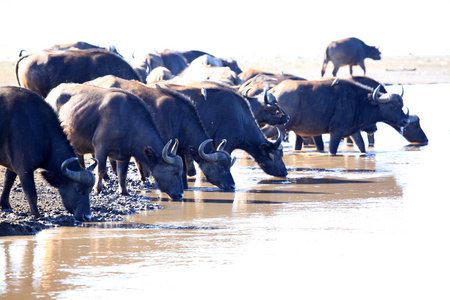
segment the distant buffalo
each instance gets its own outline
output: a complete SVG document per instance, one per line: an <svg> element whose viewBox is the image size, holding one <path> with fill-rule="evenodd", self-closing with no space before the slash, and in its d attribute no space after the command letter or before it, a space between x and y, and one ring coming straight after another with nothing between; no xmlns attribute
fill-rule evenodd
<svg viewBox="0 0 450 300"><path fill-rule="evenodd" d="M331 42L327 47L325 51L321 76L323 77L325 73L328 62L332 60L334 67L332 73L335 77L341 65L342 66L349 65L350 74L353 74L352 66L359 65L363 70L365 76L366 72L364 59L369 58L376 60L381 60L381 53L377 47L367 45L362 41L356 38L348 38L340 40Z"/></svg>
<svg viewBox="0 0 450 300"><path fill-rule="evenodd" d="M77 50L51 51L45 50L20 57L16 64L16 78L20 86L32 90L45 98L51 90L62 83L83 83L105 75L114 75L121 78L133 80L142 80L132 67L121 57L109 51L98 49L89 49L87 50Z"/></svg>
<svg viewBox="0 0 450 300"><path fill-rule="evenodd" d="M115 47L115 46L102 47L94 45L84 42L79 41L77 42L65 44L56 44L46 50L50 50L52 51L65 50L72 50L76 49L80 50L95 49L101 49L109 51L114 53L118 55L120 55Z"/></svg>

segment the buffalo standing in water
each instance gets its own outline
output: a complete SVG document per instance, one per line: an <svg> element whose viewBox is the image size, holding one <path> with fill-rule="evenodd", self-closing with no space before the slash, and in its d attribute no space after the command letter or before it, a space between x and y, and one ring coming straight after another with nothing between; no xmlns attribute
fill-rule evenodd
<svg viewBox="0 0 450 300"><path fill-rule="evenodd" d="M361 136L359 131L379 122L384 122L392 126L404 127L409 124L409 114L403 113L403 99L401 95L395 94L383 94L379 92L382 86L380 84L372 93L372 89L352 80L339 79L331 80L305 81L297 81L287 80L274 87L271 91L278 100L279 104L292 118L284 125L276 125L283 131L293 130L298 136L316 136L326 133L330 133L329 152L335 156L341 139L348 136ZM364 144L359 144L355 141L360 149L364 149Z"/></svg>
<svg viewBox="0 0 450 300"><path fill-rule="evenodd" d="M114 87L121 88L130 92L139 97L148 106L162 138L166 141L175 136L179 139L178 154L182 157L191 156L196 161L206 177L208 181L224 190L235 190L235 183L231 174L230 169L234 161L226 151L220 150L225 144L221 143L222 146L214 149L212 141L208 136L202 123L194 106L187 97L180 93L166 88L158 87L150 87L139 82L126 80L109 75L97 79L87 83L89 84L109 88ZM186 170L184 170L183 175L184 184L186 189L188 188Z"/></svg>
<svg viewBox="0 0 450 300"><path fill-rule="evenodd" d="M151 172L160 190L166 193L174 200L178 200L183 197L182 168L182 161L180 157L173 154L177 152L175 146L169 151L172 140L164 144L158 132L150 112L145 104L141 99L130 93L120 89L112 89L80 84L63 84L52 90L46 99L58 114L62 125L78 155L93 153L98 160L98 169L94 191L99 193L102 189L102 179L106 172L106 164L108 156L118 162L119 192L127 195L126 180L128 165L131 157L144 164Z"/></svg>
<svg viewBox="0 0 450 300"><path fill-rule="evenodd" d="M184 86L172 84L167 85L172 89L177 90L190 97L197 110L209 136L218 144L223 138L228 140L224 150L230 153L236 149L242 149L252 156L264 172L273 176L285 177L288 173L285 165L282 159L283 155L282 138L280 132L275 142L270 142L261 131L254 117L247 100L242 97L237 91L230 88L222 87L202 82Z"/></svg>

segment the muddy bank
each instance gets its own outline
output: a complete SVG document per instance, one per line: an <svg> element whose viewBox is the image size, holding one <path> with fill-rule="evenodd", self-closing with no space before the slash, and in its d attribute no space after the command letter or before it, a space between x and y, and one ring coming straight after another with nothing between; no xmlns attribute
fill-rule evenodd
<svg viewBox="0 0 450 300"><path fill-rule="evenodd" d="M13 208L13 212L6 212L0 211L0 236L23 235L33 235L45 229L60 226L78 226L82 224L73 217L64 207L57 189L53 188L42 179L38 171L36 171L35 176L36 186L38 197L38 207L41 214L41 218L36 218L29 214L29 206L26 200L19 180L17 180L11 192L10 198L10 202ZM92 218L91 222L116 222L124 220L124 216L144 211L163 208L154 203L157 198L153 184L148 181L144 183L139 180L137 176L137 169L133 166L129 172L128 188L130 192L130 196L124 196L117 193L118 184L117 177L108 169L108 173L111 179L108 181L104 181L104 190L100 195L91 194L91 212ZM0 187L3 185L4 168L2 168L0 175ZM136 190L144 191L152 197L146 196L140 193L135 193Z"/></svg>

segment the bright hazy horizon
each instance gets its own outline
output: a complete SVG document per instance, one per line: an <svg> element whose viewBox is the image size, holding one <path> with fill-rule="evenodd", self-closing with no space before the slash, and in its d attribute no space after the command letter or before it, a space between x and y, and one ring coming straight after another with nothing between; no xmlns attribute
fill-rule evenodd
<svg viewBox="0 0 450 300"><path fill-rule="evenodd" d="M17 60L20 50L24 49L31 53L54 45L82 41L101 46L114 45L127 60L135 53L160 51L167 48L177 50L202 50L223 58L234 57L321 57L328 43L334 40L354 36L373 46L379 46L383 56L432 55L450 55L450 40L447 36L450 2L442 0L429 0L425 5L420 2L379 0L370 5L357 1L313 1L305 3L283 0L266 2L242 1L231 0L222 2L214 2L201 0L165 2L119 1L88 1L84 0L67 2L50 0L32 1L24 0L3 4L3 16L0 20L0 59Z"/></svg>

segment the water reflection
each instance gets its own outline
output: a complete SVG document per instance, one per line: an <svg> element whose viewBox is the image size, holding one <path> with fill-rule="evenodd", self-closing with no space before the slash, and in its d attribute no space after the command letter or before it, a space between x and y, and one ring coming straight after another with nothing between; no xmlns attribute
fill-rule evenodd
<svg viewBox="0 0 450 300"><path fill-rule="evenodd" d="M448 178L436 172L450 169L450 162L442 149L448 149L450 126L439 121L446 119L447 109L429 111L433 106L418 99L407 104L412 110L421 111L421 123L430 139L430 145L423 147L410 147L392 128L380 126L375 146L365 155L360 154L352 147L341 144L340 155L334 156L309 150L299 152L286 145L284 160L289 170L288 178L274 178L263 173L249 157L240 152L232 153L239 158L232 170L237 188L235 192L222 192L205 181L201 173L189 180L190 188L185 194L184 201L172 201L161 196L155 199L164 209L128 216L126 222L111 224L86 223L83 227L50 229L31 237L5 237L0 239L0 295L8 299L139 298L143 296L168 298L177 297L203 299L224 298L330 299L405 299L413 297L428 299L447 299L450 295L446 287L449 279L444 271L450 267L448 237L450 204L446 198ZM408 86L404 95L415 95L408 92Z"/></svg>

